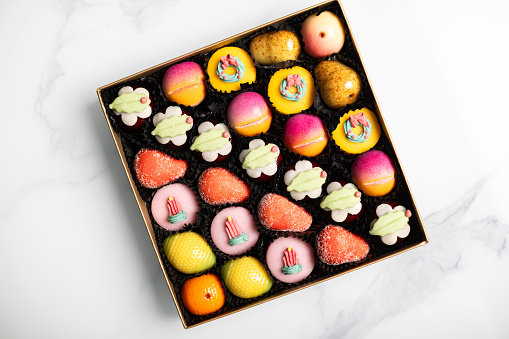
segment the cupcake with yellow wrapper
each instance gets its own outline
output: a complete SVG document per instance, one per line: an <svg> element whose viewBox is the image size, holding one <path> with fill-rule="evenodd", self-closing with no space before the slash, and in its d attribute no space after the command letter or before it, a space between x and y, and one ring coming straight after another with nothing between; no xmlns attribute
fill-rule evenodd
<svg viewBox="0 0 509 339"><path fill-rule="evenodd" d="M237 47L225 47L218 50L210 57L207 68L207 72L211 86L219 91L230 93L230 92L240 90L242 83L253 83L256 79L256 70L253 61L247 52Z"/></svg>
<svg viewBox="0 0 509 339"><path fill-rule="evenodd" d="M351 154L358 154L363 153L375 146L379 139L381 134L381 129L376 116L373 112L366 108L362 108L354 111L350 111L341 117L338 126L332 133L332 137L337 145L345 152Z"/></svg>
<svg viewBox="0 0 509 339"><path fill-rule="evenodd" d="M314 101L315 91L314 81L311 73L304 68L297 66L294 67L280 70L275 73L270 80L268 86L268 96L271 102L278 112L285 114L293 114L301 112L311 107Z"/></svg>

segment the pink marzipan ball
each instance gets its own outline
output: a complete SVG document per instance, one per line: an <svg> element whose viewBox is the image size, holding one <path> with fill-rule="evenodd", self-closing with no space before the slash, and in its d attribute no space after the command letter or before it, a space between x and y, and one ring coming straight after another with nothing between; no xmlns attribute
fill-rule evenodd
<svg viewBox="0 0 509 339"><path fill-rule="evenodd" d="M387 154L378 150L371 150L358 157L353 163L351 171L353 181L362 192L369 196L378 197L388 194L395 186L396 171L393 162Z"/></svg>
<svg viewBox="0 0 509 339"><path fill-rule="evenodd" d="M309 157L313 157L319 155L326 147L328 140L328 133L322 120L317 116L311 114L301 113L289 118L284 127L283 143L292 152Z"/></svg>
<svg viewBox="0 0 509 339"><path fill-rule="evenodd" d="M245 92L236 96L231 102L228 107L227 114L228 121L233 130L239 135L248 137L251 136L255 136L268 131L272 121L272 113L264 97L258 93L254 92Z"/></svg>
<svg viewBox="0 0 509 339"><path fill-rule="evenodd" d="M321 58L339 52L343 46L345 39L345 33L341 22L337 16L329 11L326 11L319 14L320 15L313 14L306 19L302 24L301 33L303 37L304 47L305 51L314 58Z"/></svg>

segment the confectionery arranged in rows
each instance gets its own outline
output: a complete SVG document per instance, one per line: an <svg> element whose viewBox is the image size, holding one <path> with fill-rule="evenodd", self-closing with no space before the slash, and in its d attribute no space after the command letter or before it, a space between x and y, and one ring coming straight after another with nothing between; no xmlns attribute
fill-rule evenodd
<svg viewBox="0 0 509 339"><path fill-rule="evenodd" d="M245 305L272 293L284 292L286 287L322 279L367 261L373 261L403 247L405 241L416 243L422 241L423 234L413 228L412 213L413 204L390 141L382 130L372 94L338 6L334 4L318 12L310 12L266 28L227 46L191 57L152 75L111 90L106 99L111 120L122 138L133 176L149 210L170 277L190 323Z"/></svg>

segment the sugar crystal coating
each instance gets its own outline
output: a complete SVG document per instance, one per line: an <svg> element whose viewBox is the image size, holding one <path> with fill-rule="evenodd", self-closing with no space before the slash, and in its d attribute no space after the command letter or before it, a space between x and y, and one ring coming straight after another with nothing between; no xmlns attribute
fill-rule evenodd
<svg viewBox="0 0 509 339"><path fill-rule="evenodd" d="M179 160L159 151L150 149L143 148L136 154L133 165L136 177L141 185L147 188L155 189L182 177L186 173L187 167L187 162L183 160Z"/></svg>
<svg viewBox="0 0 509 339"><path fill-rule="evenodd" d="M346 263L359 261L366 257L369 251L369 245L365 240L339 226L329 225L318 233L316 240L316 247L319 258L325 263L331 265L337 265Z"/></svg>
<svg viewBox="0 0 509 339"><path fill-rule="evenodd" d="M258 214L261 224L267 229L279 231L294 231L299 232L306 231L312 225L312 216L302 207L292 202L280 195L272 193L268 193L262 197L258 205Z"/></svg>
<svg viewBox="0 0 509 339"><path fill-rule="evenodd" d="M248 185L228 170L220 167L206 169L199 178L198 183L198 190L200 195L205 202L212 205L222 205L228 203L239 203L247 200L250 194L250 189Z"/></svg>

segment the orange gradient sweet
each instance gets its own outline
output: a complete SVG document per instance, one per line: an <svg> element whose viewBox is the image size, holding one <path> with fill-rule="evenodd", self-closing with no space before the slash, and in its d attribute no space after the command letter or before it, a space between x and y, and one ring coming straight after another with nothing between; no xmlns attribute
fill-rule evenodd
<svg viewBox="0 0 509 339"><path fill-rule="evenodd" d="M248 137L251 136L255 136L268 131L271 125L272 119L272 113L266 101L263 96L255 92L245 92L236 96L231 102L228 107L227 114L228 121L233 130L239 135Z"/></svg>
<svg viewBox="0 0 509 339"><path fill-rule="evenodd" d="M328 139L328 133L322 120L317 116L305 113L300 113L289 118L284 127L283 144L291 151L298 154L309 157L313 157L319 155L324 150L327 145Z"/></svg>
<svg viewBox="0 0 509 339"><path fill-rule="evenodd" d="M209 273L204 275L186 280L183 285L181 291L182 302L187 310L193 314L198 316L210 314L215 312L222 308L225 302L225 293L220 280L218 276L212 273Z"/></svg>
<svg viewBox="0 0 509 339"><path fill-rule="evenodd" d="M396 181L396 172L393 162L387 154L378 150L370 150L357 158L352 165L351 173L353 181L362 192L369 196L378 197L388 194L395 187Z"/></svg>
<svg viewBox="0 0 509 339"><path fill-rule="evenodd" d="M228 203L239 203L247 200L251 192L249 186L243 181L226 169L219 167L207 168L201 175L198 180L198 190L201 197L206 203L213 205L222 205Z"/></svg>
<svg viewBox="0 0 509 339"><path fill-rule="evenodd" d="M162 85L165 96L170 100L176 103L187 106L197 106L206 98L205 77L204 72L200 65L194 62L184 62L172 66L167 70L163 77Z"/></svg>

